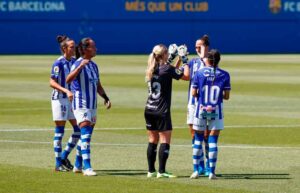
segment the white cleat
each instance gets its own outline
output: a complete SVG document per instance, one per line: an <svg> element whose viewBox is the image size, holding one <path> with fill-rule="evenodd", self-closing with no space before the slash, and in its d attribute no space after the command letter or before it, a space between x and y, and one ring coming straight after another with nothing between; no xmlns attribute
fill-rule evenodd
<svg viewBox="0 0 300 193"><path fill-rule="evenodd" d="M200 176L199 175L198 171L195 171L195 173L194 171L190 177L192 179L196 179Z"/></svg>
<svg viewBox="0 0 300 193"><path fill-rule="evenodd" d="M210 173L208 178L210 179L208 180L217 180L217 178L215 174L211 173Z"/></svg>
<svg viewBox="0 0 300 193"><path fill-rule="evenodd" d="M74 167L73 170L74 173L82 173L82 168L80 168Z"/></svg>
<svg viewBox="0 0 300 193"><path fill-rule="evenodd" d="M92 168L88 168L90 169L83 170L83 175L86 176L97 176L97 173L95 171L94 172Z"/></svg>
<svg viewBox="0 0 300 193"><path fill-rule="evenodd" d="M148 172L147 174L147 178L156 178L157 176L157 172Z"/></svg>

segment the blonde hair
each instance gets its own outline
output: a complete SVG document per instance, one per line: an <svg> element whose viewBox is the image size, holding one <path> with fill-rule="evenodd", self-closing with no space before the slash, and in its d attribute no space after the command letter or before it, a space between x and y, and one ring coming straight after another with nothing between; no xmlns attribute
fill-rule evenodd
<svg viewBox="0 0 300 193"><path fill-rule="evenodd" d="M159 64L163 64L165 62L163 56L167 51L166 45L160 44L155 46L154 47L151 54L149 55L148 60L148 65L146 71L146 75L145 77L146 81L150 81L153 75L153 73L155 69Z"/></svg>

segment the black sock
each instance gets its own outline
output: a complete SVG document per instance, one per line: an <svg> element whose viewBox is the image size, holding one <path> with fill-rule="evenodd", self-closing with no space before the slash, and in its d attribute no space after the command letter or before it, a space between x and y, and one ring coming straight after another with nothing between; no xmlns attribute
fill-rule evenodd
<svg viewBox="0 0 300 193"><path fill-rule="evenodd" d="M166 163L169 155L170 145L166 143L162 143L161 145L160 143L159 154L159 173L165 173Z"/></svg>
<svg viewBox="0 0 300 193"><path fill-rule="evenodd" d="M157 144L152 143L148 143L147 153L148 165L148 171L151 172L155 172L155 165L157 150Z"/></svg>

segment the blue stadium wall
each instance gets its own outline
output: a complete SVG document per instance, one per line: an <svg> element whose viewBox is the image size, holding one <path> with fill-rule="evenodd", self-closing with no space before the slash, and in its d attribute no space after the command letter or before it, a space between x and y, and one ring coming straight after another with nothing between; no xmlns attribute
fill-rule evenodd
<svg viewBox="0 0 300 193"><path fill-rule="evenodd" d="M88 36L95 39L99 52L105 54L142 54L149 53L154 45L160 43L168 44L172 43L187 44L192 53L195 40L205 34L209 34L211 41L211 47L217 48L223 53L300 53L300 0L180 0L154 0L150 1L136 0L34 0L21 1L11 0L0 0L0 54L56 54L60 52L55 37L59 34L66 34L77 41Z"/></svg>

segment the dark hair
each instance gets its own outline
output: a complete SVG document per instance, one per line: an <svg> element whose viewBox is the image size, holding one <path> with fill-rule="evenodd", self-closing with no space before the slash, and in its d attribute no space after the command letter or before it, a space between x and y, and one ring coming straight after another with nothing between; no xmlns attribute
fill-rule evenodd
<svg viewBox="0 0 300 193"><path fill-rule="evenodd" d="M84 37L76 47L76 58L78 58L84 55L84 51L89 45L89 41L92 39L88 37L85 38Z"/></svg>
<svg viewBox="0 0 300 193"><path fill-rule="evenodd" d="M207 55L207 58L211 65L212 64L213 64L214 72L214 76L212 82L212 86L214 83L214 82L216 75L216 69L218 66L219 62L221 58L220 56L220 52L216 49L213 49L209 51Z"/></svg>
<svg viewBox="0 0 300 193"><path fill-rule="evenodd" d="M67 42L71 40L70 38L65 35L58 35L56 38L57 42L60 44L60 48L63 54L63 48L67 47Z"/></svg>
<svg viewBox="0 0 300 193"><path fill-rule="evenodd" d="M209 51L207 55L208 60L212 63L214 67L217 67L221 58L220 53L217 49L213 49Z"/></svg>
<svg viewBox="0 0 300 193"><path fill-rule="evenodd" d="M204 35L199 39L202 40L204 42L204 46L209 46L210 44L209 40L209 36L205 34L206 35Z"/></svg>

